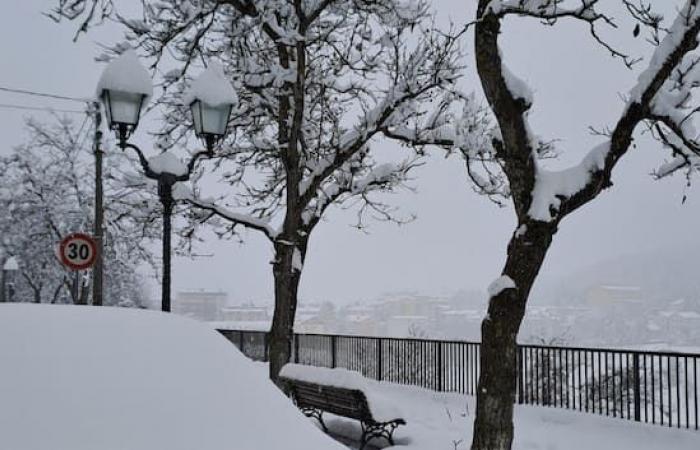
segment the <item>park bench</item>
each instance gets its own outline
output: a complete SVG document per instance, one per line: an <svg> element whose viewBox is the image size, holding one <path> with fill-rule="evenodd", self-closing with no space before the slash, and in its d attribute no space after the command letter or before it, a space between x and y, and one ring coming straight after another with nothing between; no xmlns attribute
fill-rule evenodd
<svg viewBox="0 0 700 450"><path fill-rule="evenodd" d="M370 408L365 393L361 390L327 385L293 378L283 375L281 379L288 394L295 404L306 416L316 418L323 429L327 434L328 430L323 420L323 413L325 412L360 421L362 429L362 435L359 448L362 450L372 438L385 438L390 445L394 445L393 432L400 425L405 425L405 419L399 418L376 420Z"/></svg>

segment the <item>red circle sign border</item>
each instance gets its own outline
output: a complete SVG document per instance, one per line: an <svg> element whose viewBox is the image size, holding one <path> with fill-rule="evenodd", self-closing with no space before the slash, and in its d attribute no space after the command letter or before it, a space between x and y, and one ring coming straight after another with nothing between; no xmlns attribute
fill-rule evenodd
<svg viewBox="0 0 700 450"><path fill-rule="evenodd" d="M59 257L62 263L63 264L73 270L84 270L92 267L95 263L97 256L97 245L93 237L84 233L73 233L63 238L60 243L59 248ZM91 258L83 264L78 265L71 262L65 257L64 251L65 247L74 239L79 239L87 243L92 252Z"/></svg>

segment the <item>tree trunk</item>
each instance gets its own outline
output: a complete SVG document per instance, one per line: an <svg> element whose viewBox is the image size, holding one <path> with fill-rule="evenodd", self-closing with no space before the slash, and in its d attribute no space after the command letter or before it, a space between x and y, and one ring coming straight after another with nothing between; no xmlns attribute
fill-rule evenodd
<svg viewBox="0 0 700 450"><path fill-rule="evenodd" d="M517 334L524 316L527 301L531 288L542 265L556 229L556 224L537 222L529 222L524 233L516 233L509 242L507 259L503 273L514 281L516 287L502 290L490 298L488 313L482 324L482 340L480 358L481 371L478 385L476 414L472 446L472 450L510 450L513 439L513 409L516 398L517 368Z"/></svg>
<svg viewBox="0 0 700 450"><path fill-rule="evenodd" d="M273 266L273 271L275 287L275 307L271 330L269 336L269 373L270 379L277 383L279 373L283 366L290 361L292 353L292 344L294 332L294 321L297 304L297 296L302 267L300 263L304 261L306 250L306 241L296 246L292 245L281 239L275 246L276 256ZM295 250L299 252L296 259L294 255Z"/></svg>

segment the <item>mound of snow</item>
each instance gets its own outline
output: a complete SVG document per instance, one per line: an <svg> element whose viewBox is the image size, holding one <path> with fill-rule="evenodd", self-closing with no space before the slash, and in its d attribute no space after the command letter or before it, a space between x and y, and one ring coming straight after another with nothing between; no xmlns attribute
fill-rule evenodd
<svg viewBox="0 0 700 450"><path fill-rule="evenodd" d="M0 304L0 449L17 450L177 450L340 449L344 447L322 433L293 406L291 402L221 335L206 325L189 319L159 312L115 308L54 305Z"/></svg>

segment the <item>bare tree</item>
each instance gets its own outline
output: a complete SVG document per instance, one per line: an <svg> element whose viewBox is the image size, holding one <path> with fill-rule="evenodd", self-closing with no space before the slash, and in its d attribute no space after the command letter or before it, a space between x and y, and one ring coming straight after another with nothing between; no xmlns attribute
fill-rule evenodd
<svg viewBox="0 0 700 450"><path fill-rule="evenodd" d="M648 40L655 48L652 57L629 92L624 110L609 131L601 134L605 141L589 151L578 166L561 171L549 171L540 166L543 144L536 140L526 119L535 99L524 82L508 70L499 46L506 18L534 18L552 26L565 19L586 22L593 40L629 67L638 62L602 37L601 28L618 29L612 16L597 9L601 6L599 0L480 0L474 25L476 66L480 80L497 125L491 144L491 150L478 156L488 169L487 176L473 177L478 189L487 194L510 198L519 223L508 244L506 261L501 277L491 286L488 314L482 323L481 369L472 450L510 449L513 437L513 407L516 389L516 338L525 312L528 296L561 221L611 186L613 169L632 146L636 131L640 126L650 130L663 146L671 151L672 159L659 169L655 176L662 177L684 169L688 174L698 166L700 147L693 124L698 107L692 96L700 81L698 69L700 57L697 53L700 12L697 0L680 1L675 19L669 23L651 9L651 2L622 0L621 5L635 22L634 37L644 30L649 32ZM474 154L466 151L465 156L473 160Z"/></svg>
<svg viewBox="0 0 700 450"><path fill-rule="evenodd" d="M0 219L1 244L5 252L19 259L19 275L15 300L39 303L61 303L88 304L90 279L87 273L71 272L61 265L54 251L60 239L70 233L91 229L94 197L92 181L94 175L91 151L90 127L87 119L79 125L66 118L56 117L49 125L30 118L27 123L29 138L25 144L19 146L9 155L0 159L0 169L3 174L0 184L0 208L5 212ZM143 210L141 189L125 187L120 175L121 167L127 162L118 155L108 154L106 160L108 176L106 184L107 218L104 252L105 263L109 270L106 276L107 305L138 306L144 301L141 281L136 272L136 266L151 259L144 243L152 235L150 226L139 219Z"/></svg>
<svg viewBox="0 0 700 450"><path fill-rule="evenodd" d="M127 19L116 13L111 2L84 1L59 3L52 16L80 21L82 31L104 14L115 18L127 27L129 44L150 58L154 68L171 64L163 79L164 94L158 100L167 110L165 127L159 134L159 144L164 148L185 142L189 133L187 106L180 103L189 82L189 71L214 58L221 64L239 92L240 104L229 123L235 131L211 163L231 188L221 199L203 199L198 189L177 188L177 198L192 205L190 236L195 236L196 224L212 223L222 237L243 227L262 232L274 247L275 308L270 339L270 374L273 380L290 356L298 287L311 234L331 204L357 204L360 228L366 213L383 220L404 221L390 206L373 196L405 185L410 171L420 163L420 151L401 161L379 163L369 147L378 146L377 137L403 138L407 131L428 135L444 125L451 102L462 97L452 90L459 73L457 44L452 36L433 32L426 3L395 0L280 0L258 1L243 0L171 1L145 2L143 18Z"/></svg>

